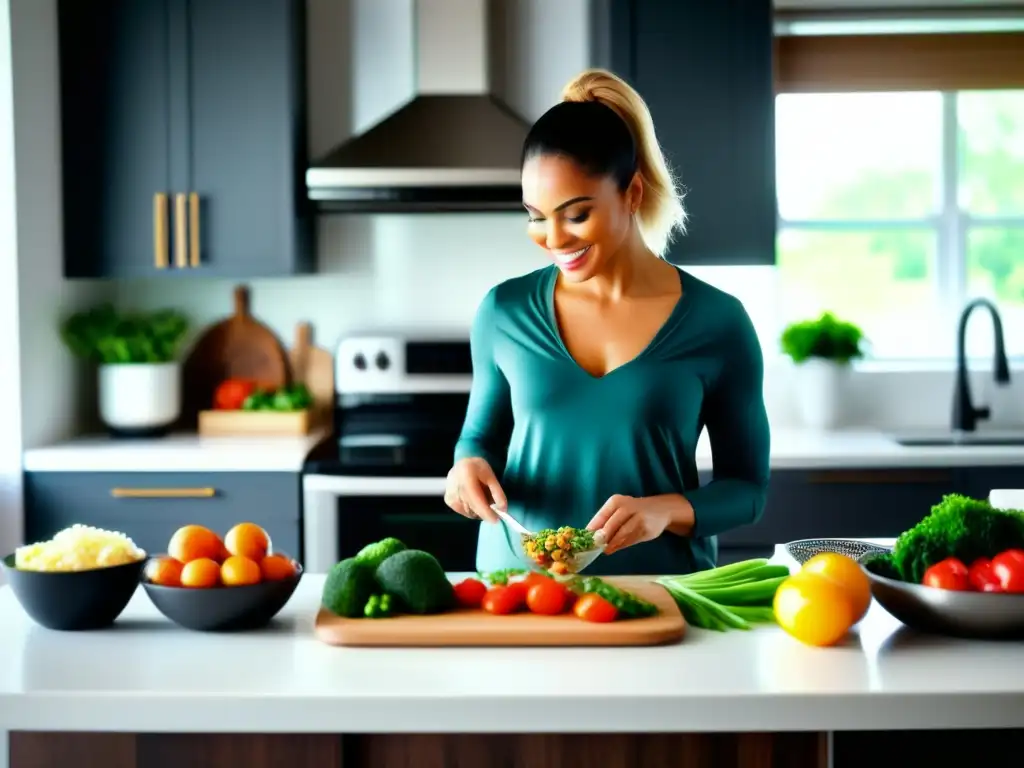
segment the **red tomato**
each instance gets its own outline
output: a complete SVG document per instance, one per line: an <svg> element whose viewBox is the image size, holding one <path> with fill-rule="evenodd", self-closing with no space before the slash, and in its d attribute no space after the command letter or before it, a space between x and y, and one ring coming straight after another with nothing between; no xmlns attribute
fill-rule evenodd
<svg viewBox="0 0 1024 768"><path fill-rule="evenodd" d="M459 604L465 607L475 608L480 606L488 588L479 580L471 578L467 578L454 586L455 595Z"/></svg>
<svg viewBox="0 0 1024 768"><path fill-rule="evenodd" d="M949 557L933 565L925 571L922 584L936 588L958 591L965 591L970 589L969 572L965 565L958 559L954 557Z"/></svg>
<svg viewBox="0 0 1024 768"><path fill-rule="evenodd" d="M513 582L509 581L507 588L514 597L516 601L516 605L517 609L525 606L528 592L530 585L522 580Z"/></svg>
<svg viewBox="0 0 1024 768"><path fill-rule="evenodd" d="M482 609L492 614L501 615L513 613L521 607L522 603L518 594L507 586L496 586L488 589L482 600Z"/></svg>
<svg viewBox="0 0 1024 768"><path fill-rule="evenodd" d="M544 581L537 581L530 586L527 595L527 606L534 614L555 615L562 613L565 609L570 591L563 585L553 580L542 577Z"/></svg>
<svg viewBox="0 0 1024 768"><path fill-rule="evenodd" d="M998 577L994 574L990 560L986 558L979 558L973 562L969 568L969 581L971 585L975 590L985 592L994 592L1003 591Z"/></svg>
<svg viewBox="0 0 1024 768"><path fill-rule="evenodd" d="M539 582L541 583L554 581L549 576L537 571L531 571L521 580L525 583L532 586L534 584Z"/></svg>
<svg viewBox="0 0 1024 768"><path fill-rule="evenodd" d="M1002 551L1001 556L1009 560L1015 560L1024 562L1024 550L1015 548L1012 548Z"/></svg>
<svg viewBox="0 0 1024 768"><path fill-rule="evenodd" d="M1007 550L994 557L991 564L992 572L998 580L1003 592L1018 593L1024 592L1024 554L1017 550Z"/></svg>
<svg viewBox="0 0 1024 768"><path fill-rule="evenodd" d="M576 601L573 611L578 618L592 622L611 622L617 618L618 612L616 607L595 593L588 593L579 597Z"/></svg>
<svg viewBox="0 0 1024 768"><path fill-rule="evenodd" d="M241 409L246 399L254 392L256 387L254 382L241 379L229 379L222 382L217 388L214 395L214 408L220 410L237 410Z"/></svg>

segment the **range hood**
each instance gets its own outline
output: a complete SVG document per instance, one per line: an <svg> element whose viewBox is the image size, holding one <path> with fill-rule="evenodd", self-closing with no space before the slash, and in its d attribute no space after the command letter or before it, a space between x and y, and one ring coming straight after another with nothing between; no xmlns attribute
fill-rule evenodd
<svg viewBox="0 0 1024 768"><path fill-rule="evenodd" d="M519 159L529 124L490 92L489 59L489 0L413 0L417 92L411 100L360 135L341 144L306 169L307 195L321 212L363 212L522 211Z"/></svg>

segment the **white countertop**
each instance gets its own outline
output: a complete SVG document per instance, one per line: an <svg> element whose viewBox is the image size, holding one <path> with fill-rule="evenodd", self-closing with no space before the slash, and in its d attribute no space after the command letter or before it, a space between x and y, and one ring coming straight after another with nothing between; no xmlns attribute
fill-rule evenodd
<svg viewBox="0 0 1024 768"><path fill-rule="evenodd" d="M871 429L855 430L817 431L788 428L772 428L770 461L771 469L888 468L925 467L1024 466L1024 445L1012 446L951 446L909 447L900 445L894 438L879 430ZM712 465L710 445L705 431L698 445L696 458L699 470L710 469Z"/></svg>
<svg viewBox="0 0 1024 768"><path fill-rule="evenodd" d="M318 431L309 435L276 437L211 437L194 434L175 434L162 438L133 439L115 438L103 435L85 436L54 445L29 450L24 453L23 462L25 471L86 472L158 472L162 471L185 472L224 471L299 472L310 450L323 438L324 432Z"/></svg>
<svg viewBox="0 0 1024 768"><path fill-rule="evenodd" d="M308 574L272 629L231 635L193 633L175 627L157 613L140 589L114 629L87 633L53 633L32 625L7 587L0 590L0 729L96 730L142 732L593 732L750 731L1018 727L1024 699L1024 650L1019 643L973 642L913 634L875 604L845 646L827 649L806 648L775 627L723 634L691 629L679 645L647 648L561 649L376 649L328 647L315 640L310 632L324 577ZM574 669L570 685L544 685L542 672L568 664Z"/></svg>
<svg viewBox="0 0 1024 768"><path fill-rule="evenodd" d="M298 437L203 437L192 434L177 434L165 438L130 440L98 436L81 437L67 442L25 451L24 466L27 471L177 471L181 472L214 471L299 471L307 454L325 433L319 432L313 435ZM773 469L881 468L968 466L1024 466L1024 446L903 447L879 430L846 430L819 432L797 429L774 428L772 432L771 465ZM705 432L695 453L699 470L712 468L710 445Z"/></svg>

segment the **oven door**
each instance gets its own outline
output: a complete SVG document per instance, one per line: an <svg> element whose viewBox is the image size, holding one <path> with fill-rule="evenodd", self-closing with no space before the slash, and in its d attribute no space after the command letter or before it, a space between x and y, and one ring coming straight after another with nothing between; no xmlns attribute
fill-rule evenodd
<svg viewBox="0 0 1024 768"><path fill-rule="evenodd" d="M366 545L388 537L395 537L410 547L434 554L446 572L472 572L476 570L476 551L480 523L455 513L443 503L444 478L396 478L374 477L306 476L304 480L304 543L305 567L311 572L326 572L337 561L353 556Z"/></svg>

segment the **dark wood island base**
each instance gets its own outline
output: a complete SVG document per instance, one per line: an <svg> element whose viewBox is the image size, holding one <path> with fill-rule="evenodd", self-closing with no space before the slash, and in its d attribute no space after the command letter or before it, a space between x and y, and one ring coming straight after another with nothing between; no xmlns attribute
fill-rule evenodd
<svg viewBox="0 0 1024 768"><path fill-rule="evenodd" d="M862 768L866 763L881 768L902 765L908 753L920 764L966 760L966 764L982 764L1001 755L1022 753L1024 730L999 730L872 732L810 733L491 735L462 734L440 735L368 735L152 734L11 732L10 737L10 768L55 768L72 765L87 768L333 768L829 768L829 750L833 751L831 768Z"/></svg>

